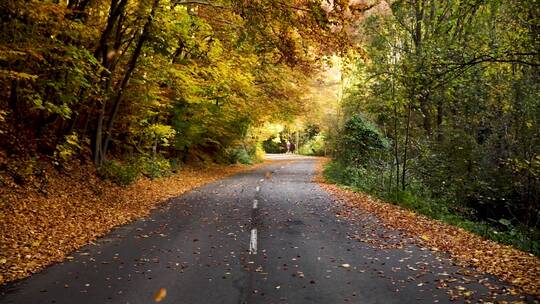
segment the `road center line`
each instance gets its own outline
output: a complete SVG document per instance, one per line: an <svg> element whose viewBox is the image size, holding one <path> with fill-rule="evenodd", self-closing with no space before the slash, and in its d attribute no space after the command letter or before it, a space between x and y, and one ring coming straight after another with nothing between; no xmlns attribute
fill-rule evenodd
<svg viewBox="0 0 540 304"><path fill-rule="evenodd" d="M254 255L257 254L257 229L255 228L254 227L251 231L250 244L249 249L249 253Z"/></svg>

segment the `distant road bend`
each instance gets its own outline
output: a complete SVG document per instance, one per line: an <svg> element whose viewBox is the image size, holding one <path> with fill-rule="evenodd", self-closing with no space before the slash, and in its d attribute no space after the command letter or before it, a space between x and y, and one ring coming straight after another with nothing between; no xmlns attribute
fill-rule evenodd
<svg viewBox="0 0 540 304"><path fill-rule="evenodd" d="M447 256L419 247L397 233L377 226L372 216L364 215L356 222L335 215L342 206L312 180L319 159L289 155L269 155L273 159L280 160L255 170L236 175L194 190L164 204L149 217L115 229L106 237L73 253L73 260L57 264L27 279L0 288L0 303L155 303L156 299L163 303L431 303L465 302L465 298L454 298L448 288L441 288L441 280L451 277L448 284L461 284L471 291L467 298L473 303L489 295L489 289L477 282L488 279L504 290L505 284L490 276L474 274L469 270L455 266ZM397 236L405 246L374 246L373 242L394 242ZM372 235L369 242L354 240L349 236L361 233ZM161 289L167 293L161 298L154 295Z"/></svg>

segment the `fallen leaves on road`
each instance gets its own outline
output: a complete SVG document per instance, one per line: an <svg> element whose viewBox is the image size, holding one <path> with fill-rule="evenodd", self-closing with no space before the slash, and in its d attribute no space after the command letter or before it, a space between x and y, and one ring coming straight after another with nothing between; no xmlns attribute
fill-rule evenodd
<svg viewBox="0 0 540 304"><path fill-rule="evenodd" d="M142 179L129 187L121 187L96 177L91 166L75 169L70 172L52 172L48 179L47 195L30 186L25 188L16 186L0 187L0 284L26 277L52 263L64 260L67 254L104 235L114 227L145 216L162 201L179 195L196 187L253 167L240 165L230 166L219 166L215 165L204 169L187 167L171 176L154 180ZM67 256L68 261L74 257Z"/></svg>
<svg viewBox="0 0 540 304"><path fill-rule="evenodd" d="M465 265L472 266L479 270L496 276L532 295L540 296L540 259L531 254L516 249L510 246L497 243L457 227L420 215L398 206L381 201L363 193L357 193L350 190L343 189L333 184L327 184L319 173L315 180L319 183L321 187L332 193L349 208L359 208L377 216L385 227L399 231L413 238L415 242L436 251L448 252L455 260ZM321 172L323 163L321 161L319 172ZM339 216L349 216L345 212Z"/></svg>

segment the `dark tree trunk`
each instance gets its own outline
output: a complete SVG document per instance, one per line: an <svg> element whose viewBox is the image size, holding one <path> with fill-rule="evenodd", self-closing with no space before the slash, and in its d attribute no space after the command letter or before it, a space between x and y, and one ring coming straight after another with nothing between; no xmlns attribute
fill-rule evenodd
<svg viewBox="0 0 540 304"><path fill-rule="evenodd" d="M101 85L104 93L107 94L110 88L111 79L112 75L109 74L114 72L110 70L110 62L108 59L108 48L109 50L108 42L113 32L115 25L123 14L128 0L111 0L110 8L106 26L102 33L97 47L94 53L95 58L101 61L102 66L109 71L103 71L101 77L104 80ZM106 99L105 100L101 100L94 134L93 139L92 147L94 163L99 166L103 160L103 125L107 106Z"/></svg>
<svg viewBox="0 0 540 304"><path fill-rule="evenodd" d="M405 136L405 140L404 147L403 146L404 153L402 163L403 163L402 174L402 190L404 191L406 188L406 178L407 164L408 158L407 160L408 154L407 156L408 150L408 146L410 134L410 129L411 115L412 111L411 110L412 106L410 101L408 105L407 115L407 119Z"/></svg>
<svg viewBox="0 0 540 304"><path fill-rule="evenodd" d="M135 49L129 62L126 71L116 94L114 95L112 112L108 121L101 149L101 161L104 159L107 153L115 120L116 120L125 89L135 69L139 57L142 51L142 47L148 38L150 29L158 7L160 0L154 0L153 2L151 11L143 27L143 30L136 45Z"/></svg>
<svg viewBox="0 0 540 304"><path fill-rule="evenodd" d="M442 99L437 102L437 140L439 143L443 141L444 140L444 136L442 128L443 119L444 115L444 111Z"/></svg>

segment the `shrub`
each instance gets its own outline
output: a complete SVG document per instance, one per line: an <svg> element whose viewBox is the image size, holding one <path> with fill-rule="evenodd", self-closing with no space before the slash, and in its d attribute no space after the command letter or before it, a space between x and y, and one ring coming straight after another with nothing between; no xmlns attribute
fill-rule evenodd
<svg viewBox="0 0 540 304"><path fill-rule="evenodd" d="M171 168L171 172L175 173L179 171L181 168L181 160L178 158L173 158L169 159L170 166Z"/></svg>
<svg viewBox="0 0 540 304"><path fill-rule="evenodd" d="M260 144L255 144L251 145L245 145L230 147L224 150L222 158L224 162L231 164L237 164L237 163L250 165L257 162L261 162L263 158L265 152Z"/></svg>
<svg viewBox="0 0 540 304"><path fill-rule="evenodd" d="M388 142L375 125L370 122L357 113L346 121L340 137L338 140L338 159L347 163L354 164L357 166L366 166L370 159L378 153L384 153L389 146Z"/></svg>
<svg viewBox="0 0 540 304"><path fill-rule="evenodd" d="M152 179L170 175L172 171L171 163L165 158L159 155L151 157L151 156L144 155L139 157L129 158L124 162L113 160L106 161L98 170L99 175L103 178L108 179L120 185L128 185L136 182L139 177L143 175Z"/></svg>
<svg viewBox="0 0 540 304"><path fill-rule="evenodd" d="M98 170L99 175L103 178L108 179L120 185L128 185L133 183L141 176L141 171L137 164L132 162L122 163L114 160L110 160L103 163Z"/></svg>
<svg viewBox="0 0 540 304"><path fill-rule="evenodd" d="M323 156L325 153L325 138L323 134L318 134L304 144L298 150L300 154L304 155Z"/></svg>
<svg viewBox="0 0 540 304"><path fill-rule="evenodd" d="M143 174L149 178L153 179L170 175L172 171L171 167L171 163L166 159L160 155L154 156L143 156L139 158L138 163L140 167Z"/></svg>
<svg viewBox="0 0 540 304"><path fill-rule="evenodd" d="M251 164L254 162L253 161L247 150L242 147L230 147L232 148L227 148L225 151L225 159L227 163L232 164L240 163L243 164Z"/></svg>
<svg viewBox="0 0 540 304"><path fill-rule="evenodd" d="M264 150L264 152L271 153L282 153L286 152L285 143L281 141L280 137L274 136L262 142L262 147Z"/></svg>
<svg viewBox="0 0 540 304"><path fill-rule="evenodd" d="M514 246L520 249L531 252L540 257L540 231L526 226L517 226L507 220L500 220L491 222L481 221L474 221L470 220L472 210L461 207L457 208L457 204L446 197L437 196L430 192L427 187L417 180L411 179L406 190L397 189L381 185L381 181L390 180L391 176L385 176L387 171L378 170L373 167L359 167L351 166L338 161L334 161L327 164L323 173L326 179L332 182L349 188L355 191L368 193L387 201L435 219L440 220L496 241Z"/></svg>

